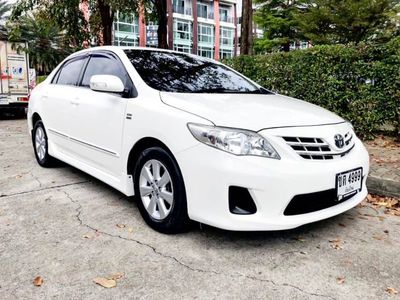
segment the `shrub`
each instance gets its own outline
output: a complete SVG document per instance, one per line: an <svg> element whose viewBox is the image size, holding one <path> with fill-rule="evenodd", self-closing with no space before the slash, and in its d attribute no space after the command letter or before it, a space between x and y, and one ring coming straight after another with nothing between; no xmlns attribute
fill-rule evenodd
<svg viewBox="0 0 400 300"><path fill-rule="evenodd" d="M272 91L308 101L326 108L334 112L353 123L359 135L365 138L370 138L385 124L394 125L399 135L400 131L400 37L385 45L370 45L364 44L356 46L341 45L325 46L319 46L305 50L298 50L285 53L280 52L265 55L249 56L241 56L225 61L230 66Z"/></svg>

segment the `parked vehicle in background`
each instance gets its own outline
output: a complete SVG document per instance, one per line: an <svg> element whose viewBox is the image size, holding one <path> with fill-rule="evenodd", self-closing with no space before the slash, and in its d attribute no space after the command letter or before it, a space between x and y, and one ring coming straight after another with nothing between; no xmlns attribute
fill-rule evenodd
<svg viewBox="0 0 400 300"><path fill-rule="evenodd" d="M32 91L28 114L28 122L37 161L43 167L51 166L55 158L72 165L107 183L128 196L136 196L139 209L145 221L153 228L161 232L170 233L186 230L190 219L228 230L282 230L328 218L346 211L360 203L367 195L366 180L369 168L369 156L362 143L356 136L351 124L333 113L306 102L272 93L221 63L201 57L166 50L135 48L100 47L83 50L72 55L59 65L47 78Z"/></svg>
<svg viewBox="0 0 400 300"><path fill-rule="evenodd" d="M17 49L17 44L13 47L11 42L5 41L0 41L0 67L1 73L0 96L0 113L6 112L18 115L25 115L28 106L30 86L29 67L29 61L28 56L25 52L18 53Z"/></svg>

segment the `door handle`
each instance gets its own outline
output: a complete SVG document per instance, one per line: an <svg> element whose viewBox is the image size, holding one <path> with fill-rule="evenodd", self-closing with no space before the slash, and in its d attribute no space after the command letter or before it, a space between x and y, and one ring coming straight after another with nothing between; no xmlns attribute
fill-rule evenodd
<svg viewBox="0 0 400 300"><path fill-rule="evenodd" d="M75 101L70 101L71 106L72 105L77 106L79 105L79 102Z"/></svg>

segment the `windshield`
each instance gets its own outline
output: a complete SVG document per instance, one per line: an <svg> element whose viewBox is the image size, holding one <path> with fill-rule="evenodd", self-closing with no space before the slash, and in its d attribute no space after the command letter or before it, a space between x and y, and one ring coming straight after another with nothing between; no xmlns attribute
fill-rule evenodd
<svg viewBox="0 0 400 300"><path fill-rule="evenodd" d="M151 87L160 91L186 93L270 93L266 90L258 87L243 77L224 66L202 58L191 55L159 51L152 51L135 49L124 51L143 80Z"/></svg>

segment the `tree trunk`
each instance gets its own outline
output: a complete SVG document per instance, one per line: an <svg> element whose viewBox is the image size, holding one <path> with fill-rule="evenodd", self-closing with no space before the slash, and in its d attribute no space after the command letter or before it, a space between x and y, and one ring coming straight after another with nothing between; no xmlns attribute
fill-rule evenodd
<svg viewBox="0 0 400 300"><path fill-rule="evenodd" d="M253 14L252 7L252 0L243 0L242 5L242 15L241 34L240 53L243 55L252 55L253 37L253 33L252 28L253 22L252 18Z"/></svg>
<svg viewBox="0 0 400 300"><path fill-rule="evenodd" d="M102 29L102 44L105 45L112 45L112 27L114 16L114 12L110 6L102 0L98 0L98 6L101 19Z"/></svg>
<svg viewBox="0 0 400 300"><path fill-rule="evenodd" d="M167 32L168 34L167 28L168 24L167 11L167 1L170 1L168 0L156 0L156 4L155 7L157 15L158 23L158 28L157 32L158 40L158 47L164 49L168 49Z"/></svg>

